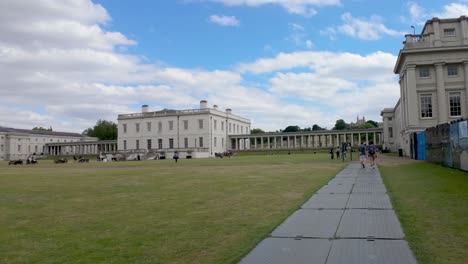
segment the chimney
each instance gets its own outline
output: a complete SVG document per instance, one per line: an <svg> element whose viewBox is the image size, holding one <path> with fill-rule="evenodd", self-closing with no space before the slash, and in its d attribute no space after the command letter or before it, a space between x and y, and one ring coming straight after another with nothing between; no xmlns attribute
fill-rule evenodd
<svg viewBox="0 0 468 264"><path fill-rule="evenodd" d="M201 100L200 103L200 109L207 109L208 108L207 105L207 101L205 100Z"/></svg>
<svg viewBox="0 0 468 264"><path fill-rule="evenodd" d="M149 110L148 105L144 104L146 105L142 105L142 113L147 113Z"/></svg>
<svg viewBox="0 0 468 264"><path fill-rule="evenodd" d="M216 110L218 110L218 106L217 105L213 105L213 109Z"/></svg>
<svg viewBox="0 0 468 264"><path fill-rule="evenodd" d="M232 112L232 111L229 107L227 110L226 108L226 113L229 114L233 113Z"/></svg>

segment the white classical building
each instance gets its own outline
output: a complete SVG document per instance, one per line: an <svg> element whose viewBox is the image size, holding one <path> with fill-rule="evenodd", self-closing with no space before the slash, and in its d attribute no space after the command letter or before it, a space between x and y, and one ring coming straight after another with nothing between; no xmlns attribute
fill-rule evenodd
<svg viewBox="0 0 468 264"><path fill-rule="evenodd" d="M150 112L147 105L142 105L142 113L122 114L118 115L118 138L117 143L119 152L126 153L140 153L148 156L148 153L156 153L165 157L171 157L176 150L181 158L191 158L210 157L215 155L215 153L224 152L232 148L229 139L229 135L246 134L250 134L251 120L232 114L231 108L221 112L215 104L211 109L207 105L207 101L201 100L199 109L177 110L165 109L158 111Z"/></svg>
<svg viewBox="0 0 468 264"><path fill-rule="evenodd" d="M404 45L400 52L393 72L399 75L400 93L400 98L394 108L386 108L382 111L384 135L384 147L394 151L402 149L404 156L411 156L412 135L429 127L468 117L468 18L464 16L454 19L442 19L434 18L426 22L421 34L417 35L405 35Z"/></svg>
<svg viewBox="0 0 468 264"><path fill-rule="evenodd" d="M64 144L73 142L77 143L82 142L94 141L98 139L92 137L88 137L77 133L60 132L40 130L32 130L3 127L0 126L0 160L7 160L26 159L28 156L35 155L39 156L44 155L48 155L51 150L48 144Z"/></svg>

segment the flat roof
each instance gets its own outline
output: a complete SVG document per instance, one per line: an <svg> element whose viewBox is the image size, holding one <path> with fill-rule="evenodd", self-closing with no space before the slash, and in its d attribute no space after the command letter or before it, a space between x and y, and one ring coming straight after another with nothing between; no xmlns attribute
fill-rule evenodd
<svg viewBox="0 0 468 264"><path fill-rule="evenodd" d="M0 132L13 133L22 133L38 135L56 136L77 137L88 137L86 136L78 133L64 132L60 132L45 130L37 130L21 129L6 127L0 126Z"/></svg>

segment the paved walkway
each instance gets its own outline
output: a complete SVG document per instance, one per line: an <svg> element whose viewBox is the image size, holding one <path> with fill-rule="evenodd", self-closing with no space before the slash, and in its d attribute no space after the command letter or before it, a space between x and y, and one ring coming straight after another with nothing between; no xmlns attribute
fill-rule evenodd
<svg viewBox="0 0 468 264"><path fill-rule="evenodd" d="M358 163L350 164L314 195L298 210L273 231L270 236L257 245L240 263L245 264L292 264L296 263L339 264L393 263L404 264L413 264L417 263L405 239L401 226L390 201L378 170L370 168L362 169Z"/></svg>

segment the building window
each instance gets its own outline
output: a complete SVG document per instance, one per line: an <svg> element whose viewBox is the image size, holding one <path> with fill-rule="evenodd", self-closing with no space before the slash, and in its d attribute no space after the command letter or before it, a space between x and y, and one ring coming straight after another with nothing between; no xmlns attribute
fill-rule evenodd
<svg viewBox="0 0 468 264"><path fill-rule="evenodd" d="M240 130L240 125L238 123L237 127L237 131L236 129L238 135Z"/></svg>
<svg viewBox="0 0 468 264"><path fill-rule="evenodd" d="M241 134L245 133L244 132L244 128L245 127L241 126Z"/></svg>
<svg viewBox="0 0 468 264"><path fill-rule="evenodd" d="M188 148L188 138L184 138L184 148Z"/></svg>
<svg viewBox="0 0 468 264"><path fill-rule="evenodd" d="M429 78L430 76L430 74L429 67L423 67L419 68L419 77L424 78Z"/></svg>
<svg viewBox="0 0 468 264"><path fill-rule="evenodd" d="M162 122L158 122L158 132L162 132Z"/></svg>
<svg viewBox="0 0 468 264"><path fill-rule="evenodd" d="M224 148L224 138L222 138L222 148Z"/></svg>
<svg viewBox="0 0 468 264"><path fill-rule="evenodd" d="M421 117L423 118L427 118L432 117L432 95L428 94L424 95L421 95L420 99L421 101Z"/></svg>
<svg viewBox="0 0 468 264"><path fill-rule="evenodd" d="M158 149L162 149L163 148L163 144L162 139L158 139Z"/></svg>
<svg viewBox="0 0 468 264"><path fill-rule="evenodd" d="M393 138L393 128L392 127L388 127L389 138Z"/></svg>
<svg viewBox="0 0 468 264"><path fill-rule="evenodd" d="M224 131L224 121L221 121L221 131Z"/></svg>
<svg viewBox="0 0 468 264"><path fill-rule="evenodd" d="M199 137L199 147L202 148L203 148L203 137Z"/></svg>
<svg viewBox="0 0 468 264"><path fill-rule="evenodd" d="M136 140L136 149L139 149L139 140Z"/></svg>
<svg viewBox="0 0 468 264"><path fill-rule="evenodd" d="M230 122L228 126L229 126L229 132L233 131L232 130L231 127L232 129L232 124Z"/></svg>
<svg viewBox="0 0 468 264"><path fill-rule="evenodd" d="M203 129L203 119L199 119L198 121L199 123L199 129Z"/></svg>
<svg viewBox="0 0 468 264"><path fill-rule="evenodd" d="M214 147L217 147L217 137L214 137Z"/></svg>
<svg viewBox="0 0 468 264"><path fill-rule="evenodd" d="M152 140L151 139L147 139L147 148L148 150L152 149Z"/></svg>
<svg viewBox="0 0 468 264"><path fill-rule="evenodd" d="M147 131L150 132L151 132L151 122L147 122Z"/></svg>
<svg viewBox="0 0 468 264"><path fill-rule="evenodd" d="M445 28L444 31L444 36L448 37L452 37L455 36L455 28Z"/></svg>
<svg viewBox="0 0 468 264"><path fill-rule="evenodd" d="M127 124L123 124L123 133L127 133Z"/></svg>
<svg viewBox="0 0 468 264"><path fill-rule="evenodd" d="M135 124L136 133L139 133L140 129L140 124L138 123Z"/></svg>
<svg viewBox="0 0 468 264"><path fill-rule="evenodd" d="M388 121L392 121L392 117L388 117Z"/></svg>
<svg viewBox="0 0 468 264"><path fill-rule="evenodd" d="M18 145L18 152L21 152L21 145Z"/></svg>
<svg viewBox="0 0 468 264"><path fill-rule="evenodd" d="M38 151L38 146L36 145L34 149L36 150L33 152L37 153Z"/></svg>
<svg viewBox="0 0 468 264"><path fill-rule="evenodd" d="M214 130L217 130L217 120L214 120Z"/></svg>
<svg viewBox="0 0 468 264"><path fill-rule="evenodd" d="M455 65L449 65L447 68L447 72L448 76L457 76L458 74L458 67Z"/></svg>
<svg viewBox="0 0 468 264"><path fill-rule="evenodd" d="M168 122L169 126L169 130L173 130L173 121L170 121Z"/></svg>
<svg viewBox="0 0 468 264"><path fill-rule="evenodd" d="M4 150L4 146L2 143L0 146L0 151L3 152Z"/></svg>
<svg viewBox="0 0 468 264"><path fill-rule="evenodd" d="M184 130L188 130L188 120L184 120L183 122L184 124Z"/></svg>
<svg viewBox="0 0 468 264"><path fill-rule="evenodd" d="M127 142L125 139L123 142L123 149L126 150L127 148Z"/></svg>
<svg viewBox="0 0 468 264"><path fill-rule="evenodd" d="M171 138L169 140L169 148L172 149L174 148L174 140L175 139Z"/></svg>
<svg viewBox="0 0 468 264"><path fill-rule="evenodd" d="M455 93L451 93L449 94L449 98L450 116L453 117L457 117L461 116L461 93L457 92Z"/></svg>

